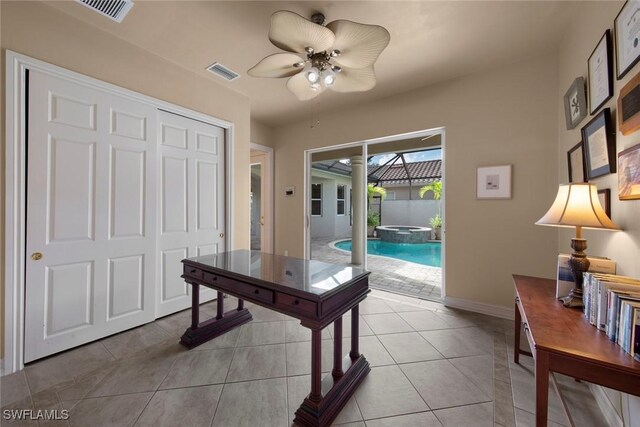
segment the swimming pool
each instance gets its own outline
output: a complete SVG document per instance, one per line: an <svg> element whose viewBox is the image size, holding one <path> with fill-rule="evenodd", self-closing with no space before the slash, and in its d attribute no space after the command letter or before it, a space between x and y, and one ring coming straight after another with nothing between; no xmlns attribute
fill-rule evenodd
<svg viewBox="0 0 640 427"><path fill-rule="evenodd" d="M367 242L367 250L368 254L384 256L434 267L441 267L441 243L422 243L418 244L398 243L394 243L370 238ZM335 248L351 251L352 245L351 239L335 243Z"/></svg>

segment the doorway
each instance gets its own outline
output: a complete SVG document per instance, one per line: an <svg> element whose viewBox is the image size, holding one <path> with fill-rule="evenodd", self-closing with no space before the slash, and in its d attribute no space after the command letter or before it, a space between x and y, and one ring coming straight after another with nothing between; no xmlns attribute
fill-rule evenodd
<svg viewBox="0 0 640 427"><path fill-rule="evenodd" d="M251 165L250 174L250 180L251 184L250 195L250 249L268 253L273 253L273 148L251 143L250 160Z"/></svg>
<svg viewBox="0 0 640 427"><path fill-rule="evenodd" d="M443 128L439 128L307 151L306 163L305 212L307 223L305 249L306 258L357 265L371 271L370 287L424 299L441 300L445 295L444 271L445 265L444 218L444 160L445 136ZM325 228L327 221L337 224L333 210L340 209L341 195L338 186L345 179L349 186L345 202L352 217L347 231L334 227L333 233ZM396 242L397 236L408 240ZM357 197L361 203L353 202ZM412 246L408 252L406 246ZM414 241L419 236L420 242Z"/></svg>

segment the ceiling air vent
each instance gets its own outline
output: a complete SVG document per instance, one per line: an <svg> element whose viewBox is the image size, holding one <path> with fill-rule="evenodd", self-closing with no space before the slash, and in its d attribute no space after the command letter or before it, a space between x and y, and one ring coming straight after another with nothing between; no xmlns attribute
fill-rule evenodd
<svg viewBox="0 0 640 427"><path fill-rule="evenodd" d="M233 81L241 76L227 67L217 62L207 67L207 70L220 77L228 81Z"/></svg>
<svg viewBox="0 0 640 427"><path fill-rule="evenodd" d="M76 0L76 1L93 10L120 23L123 22L122 21L133 6L133 2L130 0Z"/></svg>

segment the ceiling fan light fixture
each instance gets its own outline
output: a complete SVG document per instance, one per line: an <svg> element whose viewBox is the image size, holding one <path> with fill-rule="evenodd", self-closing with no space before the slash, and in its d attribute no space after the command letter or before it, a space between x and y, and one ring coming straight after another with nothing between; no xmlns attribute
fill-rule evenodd
<svg viewBox="0 0 640 427"><path fill-rule="evenodd" d="M310 88L314 91L319 91L320 89L320 84L316 82L317 83L312 83L310 86Z"/></svg>
<svg viewBox="0 0 640 427"><path fill-rule="evenodd" d="M342 52L338 49L335 49L331 51L330 54L331 57L336 57L340 55L341 53Z"/></svg>
<svg viewBox="0 0 640 427"><path fill-rule="evenodd" d="M320 70L316 67L311 67L307 70L305 75L307 79L311 84L318 83L320 79Z"/></svg>
<svg viewBox="0 0 640 427"><path fill-rule="evenodd" d="M327 69L323 71L322 72L322 79L321 79L325 87L327 87L332 86L335 82L336 77L336 73L331 69Z"/></svg>

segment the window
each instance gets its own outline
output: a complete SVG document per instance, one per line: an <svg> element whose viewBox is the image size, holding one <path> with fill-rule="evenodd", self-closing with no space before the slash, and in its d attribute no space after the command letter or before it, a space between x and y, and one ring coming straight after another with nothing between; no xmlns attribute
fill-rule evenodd
<svg viewBox="0 0 640 427"><path fill-rule="evenodd" d="M337 215L341 216L345 215L345 190L346 186L344 185L337 185Z"/></svg>
<svg viewBox="0 0 640 427"><path fill-rule="evenodd" d="M311 184L311 216L322 216L322 184Z"/></svg>
<svg viewBox="0 0 640 427"><path fill-rule="evenodd" d="M395 200L396 197L395 192L396 191L387 191L386 196L386 200Z"/></svg>

